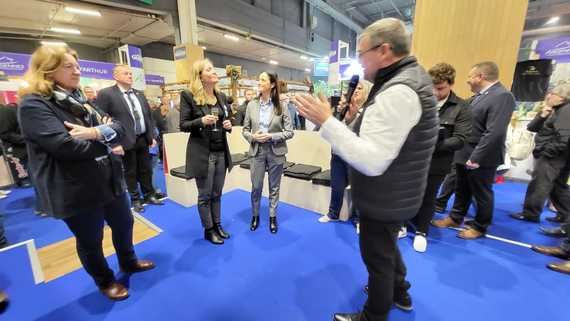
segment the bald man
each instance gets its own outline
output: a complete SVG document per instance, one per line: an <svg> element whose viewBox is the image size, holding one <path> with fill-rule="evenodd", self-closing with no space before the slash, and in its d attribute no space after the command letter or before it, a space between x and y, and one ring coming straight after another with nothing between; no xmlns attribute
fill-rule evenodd
<svg viewBox="0 0 570 321"><path fill-rule="evenodd" d="M133 88L133 77L131 68L127 65L117 65L113 71L113 76L117 84L101 90L98 94L97 105L125 127L125 136L121 141L125 154L123 158L125 177L133 208L138 212L144 212L143 201L149 204L162 205L152 184L152 174L151 157L149 153L149 147L156 144L154 137L155 129L150 110L150 106L143 93ZM142 196L139 191L139 183Z"/></svg>

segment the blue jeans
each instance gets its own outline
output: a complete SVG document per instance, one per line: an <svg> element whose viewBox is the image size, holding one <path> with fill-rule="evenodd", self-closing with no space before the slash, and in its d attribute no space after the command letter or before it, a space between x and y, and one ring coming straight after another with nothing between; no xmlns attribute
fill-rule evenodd
<svg viewBox="0 0 570 321"><path fill-rule="evenodd" d="M331 172L331 195L328 214L328 217L332 219L338 219L343 203L343 199L345 190L348 184L348 167L344 160L338 156L332 153L330 164Z"/></svg>

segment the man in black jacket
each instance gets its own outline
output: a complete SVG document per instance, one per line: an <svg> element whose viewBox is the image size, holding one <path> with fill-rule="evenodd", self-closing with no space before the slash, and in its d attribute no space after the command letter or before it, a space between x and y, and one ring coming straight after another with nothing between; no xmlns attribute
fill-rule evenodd
<svg viewBox="0 0 570 321"><path fill-rule="evenodd" d="M467 104L452 91L452 87L454 83L456 72L452 65L445 63L439 63L430 69L429 73L432 78L434 85L434 94L438 102L437 104L440 122L438 139L435 150L433 154L428 175L428 179L422 204L417 214L412 221L416 228L416 233L413 244L414 249L419 252L425 252L427 247L427 241L426 237L429 229L429 224L433 216L435 205L435 199L440 186L446 174L448 174L452 166L454 153L463 147L464 143L471 132L471 115Z"/></svg>
<svg viewBox="0 0 570 321"><path fill-rule="evenodd" d="M472 125L472 131L466 142L465 146L455 154L454 161L456 165L457 178L456 197L451 214L444 219L433 221L432 224L437 227L458 227L462 224L473 197L478 205L475 220L470 222L469 227L459 232L458 237L469 240L483 237L492 221L494 206L494 197L493 186L496 170L499 165L504 163L505 151L505 142L508 125L515 107L515 101L513 95L503 87L499 80L499 68L494 62L483 62L473 66L468 76L468 83L475 94L471 101Z"/></svg>
<svg viewBox="0 0 570 321"><path fill-rule="evenodd" d="M528 130L537 133L535 137L535 146L533 153L535 160L532 178L527 189L522 213L510 214L512 218L538 223L546 201L550 197L559 214L565 221L570 212L570 192L567 185L570 169L567 162L568 154L568 147L567 143L570 137L570 84L564 84L556 87L546 96L543 109L528 125ZM563 234L565 230L558 228L553 230L546 230L548 234Z"/></svg>
<svg viewBox="0 0 570 321"><path fill-rule="evenodd" d="M254 93L252 89L246 89L245 93L245 100L242 104L238 106L236 113L233 119L232 124L234 126L243 126L244 121L248 103L253 99L254 95Z"/></svg>
<svg viewBox="0 0 570 321"><path fill-rule="evenodd" d="M150 107L143 93L132 88L132 71L128 65L118 65L112 71L117 85L100 90L97 97L97 105L112 117L121 122L125 128L125 134L121 141L125 153L123 160L125 176L133 207L138 212L144 211L138 187L139 182L145 202L159 206L163 204L157 196L152 183L152 174L151 157L149 153L149 147L156 144L154 137L154 124L151 114Z"/></svg>

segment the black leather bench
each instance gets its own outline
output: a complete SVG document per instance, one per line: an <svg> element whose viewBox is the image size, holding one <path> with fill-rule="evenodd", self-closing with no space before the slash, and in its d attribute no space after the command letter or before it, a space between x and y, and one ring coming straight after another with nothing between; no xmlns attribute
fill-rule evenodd
<svg viewBox="0 0 570 321"><path fill-rule="evenodd" d="M322 170L322 168L318 166L309 165L301 164L296 164L284 170L284 174L285 176L297 178L307 180L311 180L314 175L320 173Z"/></svg>
<svg viewBox="0 0 570 321"><path fill-rule="evenodd" d="M312 176L312 183L317 185L330 186L331 186L331 174L330 170L326 170Z"/></svg>

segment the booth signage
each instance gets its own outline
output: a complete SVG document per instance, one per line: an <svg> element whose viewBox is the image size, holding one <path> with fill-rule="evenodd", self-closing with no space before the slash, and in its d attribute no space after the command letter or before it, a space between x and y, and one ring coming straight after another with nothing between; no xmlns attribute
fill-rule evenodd
<svg viewBox="0 0 570 321"><path fill-rule="evenodd" d="M0 70L4 71L9 76L23 76L28 68L31 55L6 52L0 52ZM92 78L113 80L113 69L115 65L111 63L100 62L87 60L79 60L79 63L82 76Z"/></svg>
<svg viewBox="0 0 570 321"><path fill-rule="evenodd" d="M535 51L539 55L541 59L549 59L556 60L556 62L563 62L567 63L570 62L570 36L563 36L561 37L551 38L540 40L538 42Z"/></svg>
<svg viewBox="0 0 570 321"><path fill-rule="evenodd" d="M147 85L151 85L160 86L165 84L165 80L163 76L150 74L145 74L145 81Z"/></svg>

